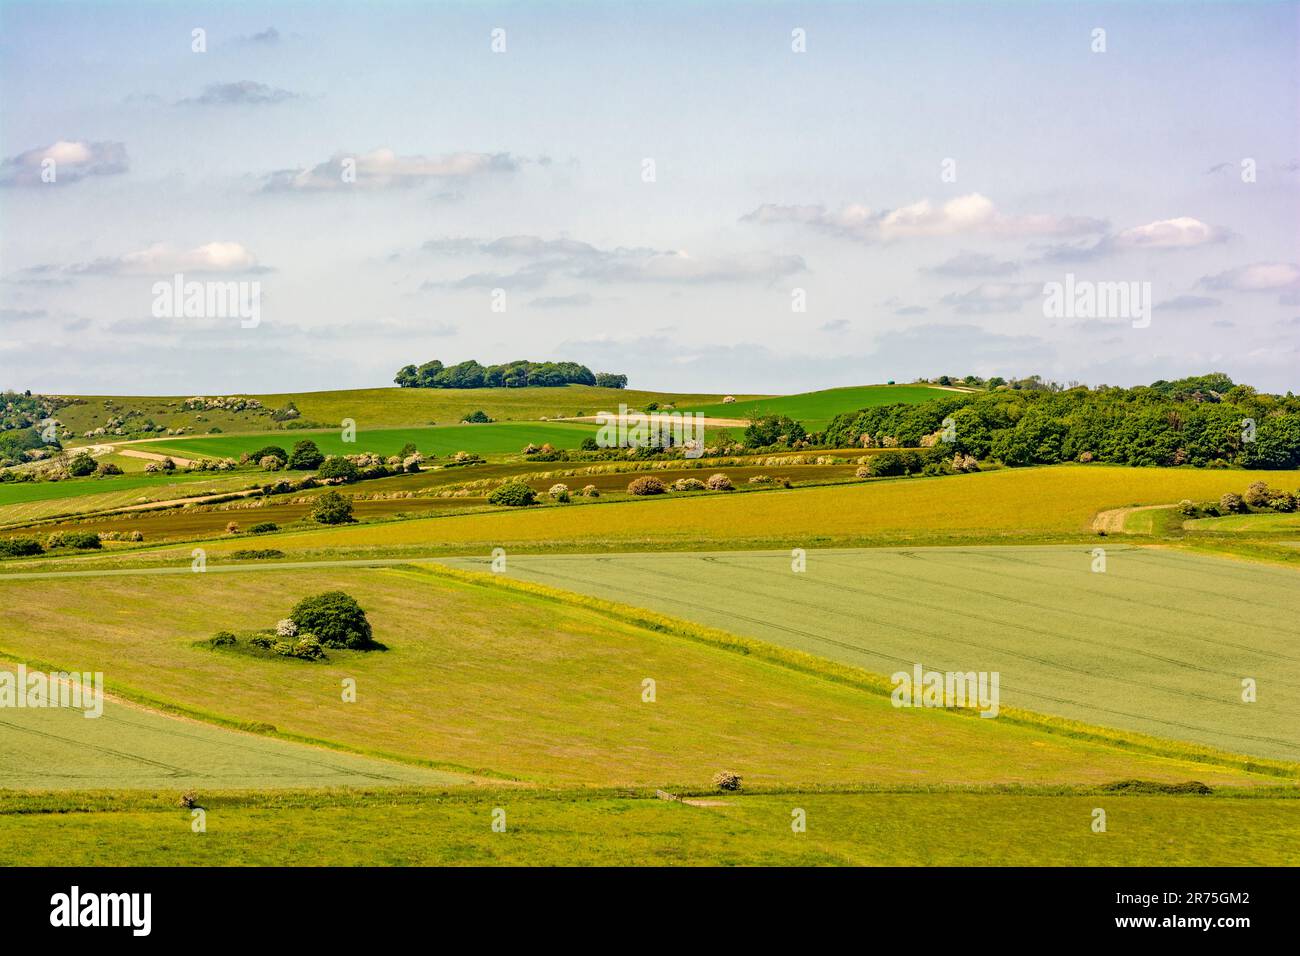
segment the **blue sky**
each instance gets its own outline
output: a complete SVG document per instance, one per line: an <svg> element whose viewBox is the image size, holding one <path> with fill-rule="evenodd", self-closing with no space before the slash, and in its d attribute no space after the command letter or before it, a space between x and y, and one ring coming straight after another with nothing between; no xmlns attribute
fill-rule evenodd
<svg viewBox="0 0 1300 956"><path fill-rule="evenodd" d="M1300 24L1297 4L753 4L93 4L0 2L0 385L46 391L190 394L384 385L405 362L566 358L629 375L634 386L714 392L785 391L964 372L1127 384L1214 370L1280 392L1300 385L1300 146L1297 142ZM194 280L260 282L262 322L154 317L152 285L179 272ZM1121 318L1047 319L1041 287L1069 273L1086 282L1150 282L1155 308L1147 328ZM191 52L193 29L206 30L207 52ZM806 31L806 53L792 51L792 30ZM52 184L38 174L49 157L60 174ZM492 30L505 30L505 53L492 52ZM1093 52L1096 28L1105 30L1105 52Z"/></svg>

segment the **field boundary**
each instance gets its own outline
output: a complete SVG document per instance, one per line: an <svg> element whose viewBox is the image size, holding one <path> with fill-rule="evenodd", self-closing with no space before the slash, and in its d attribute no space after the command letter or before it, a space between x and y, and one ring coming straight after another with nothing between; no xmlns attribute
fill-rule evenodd
<svg viewBox="0 0 1300 956"><path fill-rule="evenodd" d="M501 588L596 612L619 622L713 646L886 697L891 695L894 687L887 677L798 651L628 605L485 572L466 571L435 562L423 566L393 566L395 572L413 576L430 575L488 588ZM1050 733L1111 746L1129 751L1287 779L1300 779L1300 765L1278 760L1241 755L1204 746L1103 727L1011 707L1001 707L998 719ZM977 712L945 708L947 714L972 718Z"/></svg>

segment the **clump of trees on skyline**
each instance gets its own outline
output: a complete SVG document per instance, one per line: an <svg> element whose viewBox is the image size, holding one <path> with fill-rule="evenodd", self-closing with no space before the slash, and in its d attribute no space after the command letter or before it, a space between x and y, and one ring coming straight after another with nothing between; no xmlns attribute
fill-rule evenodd
<svg viewBox="0 0 1300 956"><path fill-rule="evenodd" d="M466 389L507 387L557 387L573 384L621 389L626 387L628 376L609 372L594 373L586 366L572 362L535 362L520 360L498 365L483 366L474 359L446 367L437 359L419 366L408 365L399 370L394 380L399 387L418 388L445 388Z"/></svg>

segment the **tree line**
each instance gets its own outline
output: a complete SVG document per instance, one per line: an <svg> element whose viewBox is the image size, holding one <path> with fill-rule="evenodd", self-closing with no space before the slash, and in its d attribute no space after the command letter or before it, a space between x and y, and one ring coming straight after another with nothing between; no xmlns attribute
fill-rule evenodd
<svg viewBox="0 0 1300 956"><path fill-rule="evenodd" d="M1240 466L1260 469L1300 467L1300 397L1271 395L1234 382L1222 372L1130 388L1039 385L1031 388L996 387L993 391L958 393L918 404L896 404L839 414L821 435L809 435L810 442L840 447L915 447L942 442L950 451L998 460L1012 466L1079 461L1095 461L1134 465Z"/></svg>
<svg viewBox="0 0 1300 956"><path fill-rule="evenodd" d="M573 384L621 389L626 387L628 376L606 372L594 373L586 366L572 362L533 362L522 360L496 365L483 366L473 359L446 367L438 359L418 366L411 364L399 370L394 380L397 386L411 388L443 388L466 389L506 387L556 387Z"/></svg>

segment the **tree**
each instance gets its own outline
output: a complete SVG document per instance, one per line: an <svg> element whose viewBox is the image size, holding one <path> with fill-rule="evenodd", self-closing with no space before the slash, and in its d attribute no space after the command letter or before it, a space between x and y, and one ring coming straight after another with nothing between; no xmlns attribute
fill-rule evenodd
<svg viewBox="0 0 1300 956"><path fill-rule="evenodd" d="M324 456L315 443L309 439L305 439L296 443L288 458L287 467L291 469L302 470L309 470L319 467L324 460Z"/></svg>
<svg viewBox="0 0 1300 956"><path fill-rule="evenodd" d="M71 459L67 467L68 473L74 477L82 477L90 475L95 472L97 466L93 457L88 452L81 452Z"/></svg>
<svg viewBox="0 0 1300 956"><path fill-rule="evenodd" d="M317 498L310 515L314 521L324 524L341 524L353 521L353 508L350 499L334 491L329 491Z"/></svg>
<svg viewBox="0 0 1300 956"><path fill-rule="evenodd" d="M603 388L622 389L626 388L628 379L627 375L604 372L600 372L595 374L595 386Z"/></svg>
<svg viewBox="0 0 1300 956"><path fill-rule="evenodd" d="M514 507L526 506L535 503L537 494L530 486L521 481L510 481L498 487L487 497L490 504Z"/></svg>
<svg viewBox="0 0 1300 956"><path fill-rule="evenodd" d="M250 461L259 462L264 458L270 456L278 458L282 464L288 461L289 455L282 447L275 445L267 445L251 453L247 456Z"/></svg>
<svg viewBox="0 0 1300 956"><path fill-rule="evenodd" d="M341 591L331 591L302 599L290 612L289 619L296 625L298 634L310 633L314 635L322 645L332 648L365 649L375 646L372 629L364 611L355 599Z"/></svg>
<svg viewBox="0 0 1300 956"><path fill-rule="evenodd" d="M742 441L746 448L759 448L779 444L789 446L806 438L806 431L801 424L787 416L768 415L754 419L744 432Z"/></svg>
<svg viewBox="0 0 1300 956"><path fill-rule="evenodd" d="M318 477L324 479L339 479L346 483L356 482L360 477L360 471L356 464L342 456L330 456L323 461L318 470Z"/></svg>
<svg viewBox="0 0 1300 956"><path fill-rule="evenodd" d="M465 416L461 421L465 423L490 423L494 421L486 412L480 409L473 412Z"/></svg>

